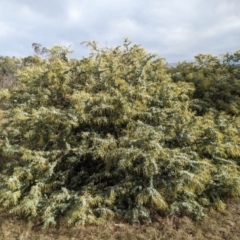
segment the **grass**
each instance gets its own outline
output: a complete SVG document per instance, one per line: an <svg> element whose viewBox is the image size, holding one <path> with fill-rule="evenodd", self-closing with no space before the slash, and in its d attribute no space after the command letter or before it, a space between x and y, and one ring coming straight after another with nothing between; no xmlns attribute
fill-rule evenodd
<svg viewBox="0 0 240 240"><path fill-rule="evenodd" d="M165 218L157 217L153 224L146 225L132 225L124 223L109 222L109 223L102 226L91 226L69 227L63 225L63 224L55 228L51 228L47 230L42 230L40 227L29 222L24 221L16 216L11 216L6 212L2 212L0 215L0 240L50 240L54 239L63 240L75 240L79 239L84 240L98 239L111 240L156 240L160 239L171 240L186 240L197 239L218 240L222 239L231 240L236 240L240 239L240 199L232 199L227 202L227 207L224 211L211 213L208 218L201 222L195 222L186 217L180 218L175 217L171 218Z"/></svg>

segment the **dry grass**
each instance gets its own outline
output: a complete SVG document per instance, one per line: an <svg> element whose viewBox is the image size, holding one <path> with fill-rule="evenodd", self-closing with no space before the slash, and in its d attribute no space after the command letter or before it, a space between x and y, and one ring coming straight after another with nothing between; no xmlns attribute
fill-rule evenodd
<svg viewBox="0 0 240 240"><path fill-rule="evenodd" d="M7 240L50 240L54 239L65 240L67 239L72 240L102 239L109 240L156 240L161 239L172 240L170 239L179 240L203 239L212 240L222 239L231 240L236 240L240 239L240 199L231 199L227 205L227 209L221 212L212 213L210 217L202 222L194 222L187 217L179 218L157 218L153 224L147 225L130 225L123 223L109 223L103 226L67 227L62 225L57 228L52 228L45 231L41 230L41 228L25 222L17 217L12 217L5 213L0 214L0 239Z"/></svg>

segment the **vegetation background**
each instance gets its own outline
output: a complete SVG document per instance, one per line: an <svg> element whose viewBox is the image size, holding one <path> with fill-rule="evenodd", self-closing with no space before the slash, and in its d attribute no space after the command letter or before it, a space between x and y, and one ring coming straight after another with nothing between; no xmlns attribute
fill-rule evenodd
<svg viewBox="0 0 240 240"><path fill-rule="evenodd" d="M239 197L240 185L239 177L240 137L240 69L236 64L240 59L240 52L225 54L222 62L216 56L199 54L193 63L184 62L172 67L159 57L146 51L138 45L134 45L126 38L124 44L115 48L99 48L95 42L85 43L93 49L89 56L82 59L69 59L68 55L71 51L65 47L55 46L50 49L43 48L40 44L33 44L35 54L26 58L0 57L1 109L1 162L0 205L4 216L15 215L28 222L31 229L38 226L43 228L65 226L99 225L109 223L109 229L118 228L128 229L130 234L140 229L150 233L153 240L159 234L168 239L176 234L180 237L207 237L203 230L197 230L197 223L206 221L207 217L216 216L215 210L219 210L226 214L232 214L225 210L227 200ZM183 223L184 232L179 234L179 226ZM225 235L229 237L238 236L229 231ZM127 223L142 224L131 228ZM161 231L156 226L157 221L162 226ZM192 226L191 230L184 229L187 225ZM170 224L171 231L165 227ZM231 221L232 227L236 225Z"/></svg>

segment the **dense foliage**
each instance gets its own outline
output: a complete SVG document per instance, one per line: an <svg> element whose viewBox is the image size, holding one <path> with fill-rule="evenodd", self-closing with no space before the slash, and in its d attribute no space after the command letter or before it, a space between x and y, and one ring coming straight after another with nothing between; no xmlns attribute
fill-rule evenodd
<svg viewBox="0 0 240 240"><path fill-rule="evenodd" d="M240 69L230 61L221 62L211 56L200 55L196 57L196 63L181 63L175 68L169 68L162 59L153 54L147 53L144 49L125 40L123 47L99 49L95 42L88 43L92 48L91 55L80 60L68 58L69 49L57 46L47 51L47 55L30 57L30 64L24 64L17 73L18 85L9 90L5 89L1 91L1 99L8 103L4 111L4 119L1 128L2 141L1 146L2 154L10 160L0 175L0 206L7 208L13 213L20 214L29 218L39 218L45 227L55 224L60 218L70 224L99 224L115 216L132 222L145 221L150 222L155 214L170 214L187 215L197 218L203 217L205 208L220 209L224 207L223 199L230 196L239 196L240 192L239 164L240 154L240 138L239 93ZM233 57L238 62L239 52L234 55L225 55L226 59Z"/></svg>
<svg viewBox="0 0 240 240"><path fill-rule="evenodd" d="M0 56L0 88L9 88L16 84L15 74L18 68L19 68L19 64L21 61L20 59L12 57L13 58L9 57Z"/></svg>
<svg viewBox="0 0 240 240"><path fill-rule="evenodd" d="M223 111L231 115L235 115L239 116L240 112L240 80L240 64L238 63L240 60L240 51L238 51L232 55L228 54L224 55L222 60L214 56L210 55L206 55L200 54L195 57L196 62L190 63L185 62L181 63L175 68L171 68L170 72L174 81L176 82L181 81L194 83L196 89L193 97L195 100L195 109L198 114L202 115L206 113L209 109L214 108L220 112Z"/></svg>

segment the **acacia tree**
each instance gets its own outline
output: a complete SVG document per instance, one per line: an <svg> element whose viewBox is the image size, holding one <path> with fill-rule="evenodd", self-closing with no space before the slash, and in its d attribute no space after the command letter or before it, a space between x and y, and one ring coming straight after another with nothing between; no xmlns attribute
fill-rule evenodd
<svg viewBox="0 0 240 240"><path fill-rule="evenodd" d="M209 109L214 108L219 112L223 111L228 114L233 115L239 116L240 112L240 68L237 64L240 60L240 51L237 51L233 54L227 54L223 55L222 62L218 57L211 55L206 55L200 54L195 57L196 62L189 63L185 62L181 63L175 68L172 68L168 71L171 73L172 77L175 82L179 81L190 82L194 84L196 89L193 97L195 101L193 107L197 114L202 115L206 113Z"/></svg>
<svg viewBox="0 0 240 240"><path fill-rule="evenodd" d="M0 88L10 88L14 85L16 85L16 81L15 74L18 68L19 70L21 63L21 58L9 57L0 56Z"/></svg>
<svg viewBox="0 0 240 240"><path fill-rule="evenodd" d="M142 221L151 221L151 217L156 213L165 214L186 214L198 218L204 216L204 207L223 207L222 198L232 195L238 196L240 191L239 170L236 161L240 155L237 149L239 142L239 118L224 117L224 121L210 112L201 117L192 110L192 100L195 90L194 83L172 80L172 75L167 73L164 61L155 55L148 53L138 45L131 46L126 39L122 47L99 49L95 41L87 44L92 47L91 55L80 60L66 58L69 49L57 46L49 50L47 58L23 68L17 74L19 85L11 90L1 91L1 99L8 99L9 103L8 108L5 112L6 123L2 124L1 131L3 142L1 148L3 154L11 159L1 174L0 193L0 205L14 213L33 218L40 218L45 228L60 219L70 224L100 224L112 217L118 217L135 222ZM228 128L222 127L229 121ZM228 142L231 146L226 149Z"/></svg>

